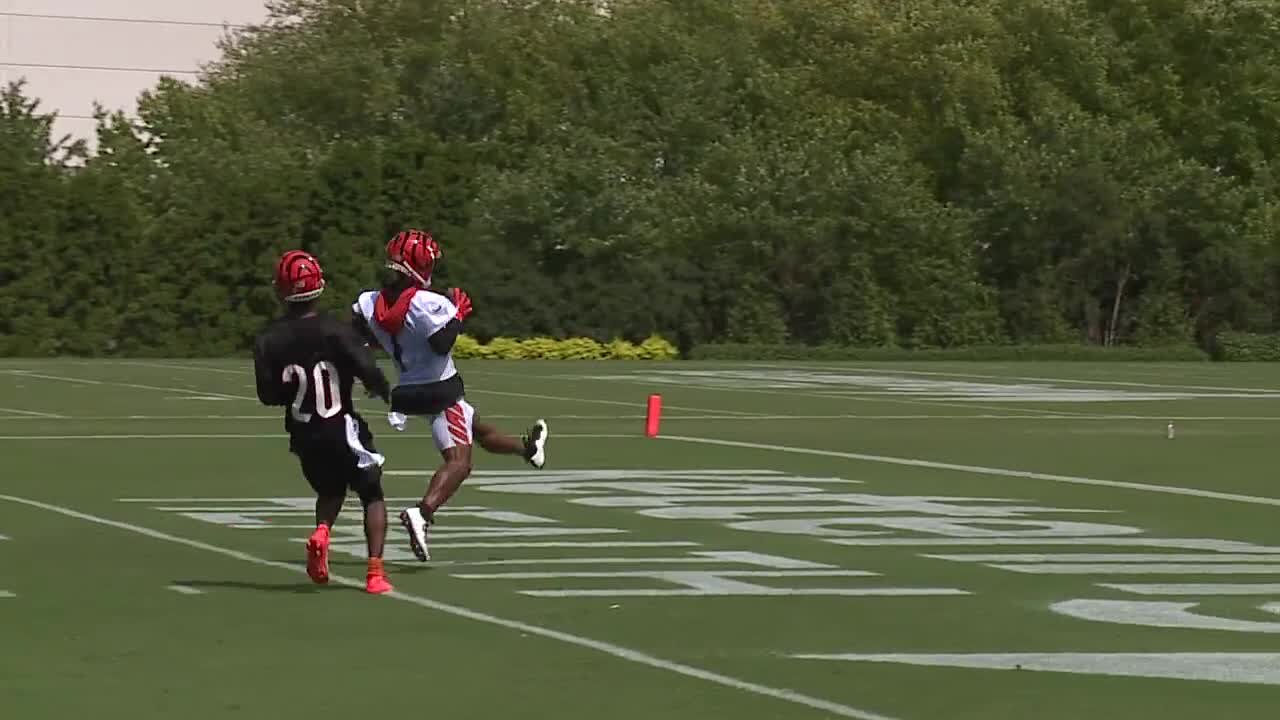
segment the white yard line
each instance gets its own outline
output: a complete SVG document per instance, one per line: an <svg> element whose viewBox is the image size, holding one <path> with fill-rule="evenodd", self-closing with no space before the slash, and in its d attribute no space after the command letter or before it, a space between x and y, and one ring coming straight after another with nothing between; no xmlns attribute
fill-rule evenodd
<svg viewBox="0 0 1280 720"><path fill-rule="evenodd" d="M718 408L707 408L664 404L664 409L670 409L697 412L734 415L746 417L761 417L763 413L730 410ZM577 402L634 405L633 403L618 401L607 401L574 397L544 396L526 396L530 397L543 397L571 402ZM553 376L549 380L564 382L594 381L599 382L617 382L617 380L603 380L587 376L575 376L571 377ZM483 375L514 377L528 377L519 373L484 370L468 369L468 372ZM625 379L620 381L634 384L649 385L653 384L641 379ZM521 394L492 391L477 391L491 394L502 395L525 396ZM697 390L710 389L724 390L722 388L710 388L692 387ZM740 392L749 392L745 389Z"/></svg>
<svg viewBox="0 0 1280 720"><path fill-rule="evenodd" d="M43 441L84 440L167 440L222 439L287 439L289 435L282 433L192 433L188 434L72 434L50 435L0 435L0 441L21 441L26 440ZM626 439L640 437L640 434L590 434L556 433L553 438L560 439L568 438L589 439ZM399 433L384 432L380 439L397 436ZM406 437L418 437L411 434Z"/></svg>
<svg viewBox="0 0 1280 720"><path fill-rule="evenodd" d="M245 395L236 395L198 389L147 385L71 377L38 373L20 370L6 370L0 372L24 378L33 378L89 385L151 390L177 393L189 396L195 395L258 402L258 398Z"/></svg>
<svg viewBox="0 0 1280 720"><path fill-rule="evenodd" d="M170 590L183 595L200 595L204 594L204 591L184 585L174 584L167 587Z"/></svg>
<svg viewBox="0 0 1280 720"><path fill-rule="evenodd" d="M237 421L250 420L270 420L279 421L283 418L280 413L270 415L123 415L107 416L103 415L89 416L57 416L57 419L76 421L150 421L233 420ZM0 421L16 421L20 420L35 421L55 419L50 417L10 417L0 416Z"/></svg>
<svg viewBox="0 0 1280 720"><path fill-rule="evenodd" d="M1280 506L1280 499L1175 486L1110 480L982 466L960 464L909 458L700 437L673 435L659 435L660 440L821 456L914 467L945 470L993 476L1021 478L1071 484L1095 486L1195 497L1259 505ZM284 439L285 434L253 433L193 434L76 434L54 435L0 435L0 441L133 440L260 439ZM584 439L647 439L638 434L588 433L557 433L557 438Z"/></svg>
<svg viewBox="0 0 1280 720"><path fill-rule="evenodd" d="M574 397L569 397L468 388L466 392L470 394L492 395L534 399L542 399L562 402L596 404L636 408L643 407L643 401L639 398L635 401L621 401ZM664 409L709 413L726 414L751 418L758 417L759 413L729 410L717 408L707 408L664 404Z"/></svg>
<svg viewBox="0 0 1280 720"><path fill-rule="evenodd" d="M1259 505L1280 506L1280 498L1274 498L1147 483L1130 482L943 462L909 458L700 437L673 435L660 435L658 439L671 441L812 455L1004 477L1010 477L1082 485L1096 486L1195 497ZM75 434L53 435L0 435L0 441L138 440L257 439L284 439L285 434L253 433L192 434ZM596 439L647 439L638 434L592 433L557 433L557 438Z"/></svg>
<svg viewBox="0 0 1280 720"><path fill-rule="evenodd" d="M915 421L950 420L1043 420L1066 421L1177 421L1250 422L1280 422L1280 416L1272 415L1201 416L1187 415L1113 415L1107 414L1085 415L929 414L812 414L726 415L664 414L661 421L706 421L711 420L740 421L781 420L852 420L873 421L892 420ZM168 421L191 420L281 420L282 415L151 415L75 416L42 414L41 416L0 416L0 421L46 421L55 419L78 421ZM575 415L548 414L547 419L555 421L609 421L642 420L647 416L640 414L598 415ZM518 420L528 419L529 415L485 414L484 419Z"/></svg>
<svg viewBox="0 0 1280 720"><path fill-rule="evenodd" d="M64 415L44 412L40 412L3 407L0 407L0 412L11 413L18 417L10 417L0 416L0 420L7 419L61 419L67 417Z"/></svg>
<svg viewBox="0 0 1280 720"><path fill-rule="evenodd" d="M265 420L278 421L282 420L282 414L234 415L211 414L207 415L152 415L134 414L108 416L104 415L86 416L44 415L40 417L16 416L0 416L0 421L12 421L25 420L32 421L58 419L81 421L166 421L189 420ZM546 418L554 420L641 420L647 416L641 414L619 415L550 415ZM742 420L755 418L732 415L696 415L692 416L666 415L664 419L727 419ZM496 414L483 414L483 419L527 420L530 415ZM776 419L794 419L793 416L767 416ZM370 416L377 416L381 411L361 413ZM816 416L815 419L834 418L839 416Z"/></svg>
<svg viewBox="0 0 1280 720"><path fill-rule="evenodd" d="M693 666L660 658L640 651L526 622L506 618L400 591L394 591L386 597L472 621L484 623L590 650L622 660L728 688L818 710L838 716L860 720L893 720L887 716L793 691L743 680ZM305 569L299 566L265 559L246 553L159 531L145 527L88 514L69 508L15 496L0 495L2 500L133 533L170 543L210 552L260 566L284 570L294 573L304 573ZM363 588L363 583L356 579L331 574L329 582L353 588Z"/></svg>
<svg viewBox="0 0 1280 720"><path fill-rule="evenodd" d="M196 364L185 364L130 360L112 360L111 364L152 368L208 372L217 374L238 375L253 375L249 370L234 370ZM246 365L252 366L253 359L245 359Z"/></svg>
<svg viewBox="0 0 1280 720"><path fill-rule="evenodd" d="M822 370L851 373L855 372L896 375L970 378L1024 382L1048 382L1085 385L1197 390L1248 393L1271 393L1280 392L1280 387L1244 387L1171 383L1155 383L1056 377L1024 376L960 372L911 370L888 367L869 367L857 364L842 365L810 364L781 365L774 363L731 363L721 364L727 366L769 369L781 369ZM232 370L197 364L186 365L147 361L117 360L98 361L98 363L183 370L193 370L236 375L252 374L247 371ZM496 371L473 368L468 372L500 376L523 376L518 373ZM731 388L697 388L739 391ZM20 369L10 369L9 372L27 372Z"/></svg>
<svg viewBox="0 0 1280 720"><path fill-rule="evenodd" d="M1122 584L1100 583L1100 587L1141 595L1200 596L1274 596L1280 593L1280 584L1274 583L1176 583L1168 584L1154 583Z"/></svg>
<svg viewBox="0 0 1280 720"><path fill-rule="evenodd" d="M1179 384L1175 383L1154 383L1055 377L1023 376L939 371L906 370L891 368L872 368L860 365L839 366L813 365L801 365L798 369L826 370L853 373L873 373L880 374L984 379L1023 382L1042 382L1102 386L1134 387L1177 390L1199 390L1244 393L1273 393L1280 392L1280 388L1235 387Z"/></svg>
<svg viewBox="0 0 1280 720"><path fill-rule="evenodd" d="M562 402L574 402L638 408L643 407L644 401L640 398L634 401L623 401L573 397L567 397L552 395L490 390L468 387L466 393L471 394L505 396L529 399L538 399ZM244 376L253 376L250 371L231 370L193 365L184 365L137 361L118 361L118 364L132 365L146 367L208 372ZM665 409L739 416L755 416L759 413L713 408L692 407L675 405L664 405ZM203 393L211 396L219 393ZM487 371L478 371L477 374L483 374Z"/></svg>
<svg viewBox="0 0 1280 720"><path fill-rule="evenodd" d="M260 433L250 434L209 434L192 433L188 434L71 434L49 435L0 435L0 441L54 441L77 440L176 440L199 439L284 439L289 436L283 433L277 434Z"/></svg>
<svg viewBox="0 0 1280 720"><path fill-rule="evenodd" d="M1182 487L1101 479L951 463L908 458L770 444L685 436L661 435L660 439L671 441L773 451L778 452L839 458L904 466L927 468L994 476L1019 478L1071 484L1106 487L1203 498L1260 505L1280 506L1280 498L1263 497Z"/></svg>
<svg viewBox="0 0 1280 720"><path fill-rule="evenodd" d="M835 400L839 399L869 402L887 402L905 404L915 404L954 408L971 408L979 410L999 410L1005 412L1019 412L1031 414L1048 414L1066 417L1077 417L1091 414L1080 411L1050 410L1039 408L1019 408L964 401L906 399L880 396L880 391L872 391L868 392L813 388L806 396ZM1036 401L1050 404L1053 401ZM885 394L893 395L891 391Z"/></svg>
<svg viewBox="0 0 1280 720"><path fill-rule="evenodd" d="M799 389L785 390L773 390L754 388L739 388L693 385L671 382L658 382L657 384L668 385L702 391L779 395L787 397L807 397L828 400L845 400L889 403L910 405L988 410L998 410L1004 412L1051 414L1069 416L1076 413L1068 411L1011 408L1003 406L916 399L885 397L866 399L822 392L815 388L811 388L807 391ZM651 380L643 377L617 379L613 377L606 379L587 376L574 376L559 379L568 380L586 380L604 382L626 382L635 384L650 385L656 384Z"/></svg>

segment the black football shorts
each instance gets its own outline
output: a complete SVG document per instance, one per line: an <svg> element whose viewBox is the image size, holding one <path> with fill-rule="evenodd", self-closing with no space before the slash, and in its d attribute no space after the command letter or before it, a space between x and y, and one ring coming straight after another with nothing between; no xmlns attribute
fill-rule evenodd
<svg viewBox="0 0 1280 720"><path fill-rule="evenodd" d="M291 450L299 459L304 476L318 495L325 497L343 496L350 490L357 494L364 505L382 499L381 468L384 460L374 447L372 433L367 423L357 414L344 414L303 432L295 433L291 440Z"/></svg>

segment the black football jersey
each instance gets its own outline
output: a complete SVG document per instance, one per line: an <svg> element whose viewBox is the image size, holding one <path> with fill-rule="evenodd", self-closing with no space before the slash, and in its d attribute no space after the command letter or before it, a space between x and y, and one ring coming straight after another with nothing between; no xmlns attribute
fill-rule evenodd
<svg viewBox="0 0 1280 720"><path fill-rule="evenodd" d="M284 406L285 428L292 435L320 431L337 423L345 423L345 417L355 411L352 396L354 381L358 379L371 391L386 400L390 391L388 380L376 364L370 351L356 336L350 325L323 313L299 317L287 316L274 321L259 335L255 344L255 372L258 397L264 405Z"/></svg>

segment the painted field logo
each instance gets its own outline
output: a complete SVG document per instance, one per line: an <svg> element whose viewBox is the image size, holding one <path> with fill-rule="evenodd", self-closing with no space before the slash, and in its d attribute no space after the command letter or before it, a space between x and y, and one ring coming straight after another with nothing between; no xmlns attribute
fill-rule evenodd
<svg viewBox="0 0 1280 720"><path fill-rule="evenodd" d="M872 493L859 480L742 469L673 470L483 471L468 481L469 499L485 502L451 507L433 536L445 562L432 563L454 579L491 583L521 595L540 598L867 597L958 596L973 595L974 589L918 578L892 578L832 560L831 546L847 547L851 558L866 558L868 548L896 548L951 565L971 564L1030 578L1080 579L1079 587L1046 604L1045 611L1086 623L1264 635L1280 634L1280 548L1218 538L1151 536L1142 528L1116 523L1118 513L1108 509L1057 507L1017 498ZM902 654L890 652L796 654L804 659L1094 674L1280 684L1280 653L1192 652ZM127 500L238 531L279 532L281 542L298 542L311 526L312 498L183 498ZM589 526L567 525L555 518L508 509L521 494L596 509ZM738 531L728 547L708 547L660 528L683 522L715 523ZM335 532L333 550L363 558L364 546L358 517L344 516ZM774 553L772 536L804 537L826 545L820 560ZM658 524L613 526L620 511ZM410 560L398 537L388 544L390 560ZM1247 606L1222 604L1219 598L1249 598ZM880 562L885 575L901 574L897 564ZM425 472L392 470L391 475L422 476ZM391 498L393 504L417 498Z"/></svg>
<svg viewBox="0 0 1280 720"><path fill-rule="evenodd" d="M520 595L550 598L701 597L758 597L791 596L830 597L944 596L968 594L957 588L885 584L879 573L751 550L731 549L703 549L694 541L631 539L629 530L615 527L569 527L552 518L482 505L445 507L441 512L442 522L432 530L432 543L449 559L431 564L448 568L451 578L506 582ZM122 502L148 503L159 510L237 530L288 532L282 539L297 542L311 527L314 499L305 497L215 498L126 499ZM638 482L626 471L585 471L532 476L544 482L524 485L532 492L555 495L565 489L557 480L573 485L597 477L603 490L624 486L655 495L715 492L751 492L745 485L704 482L724 478L721 472L669 475L656 482ZM359 513L347 512L333 529L331 551L361 558L366 554ZM475 486L502 485L521 480L519 475L480 472L467 483ZM386 560L418 565L399 538L389 538ZM781 478L777 482L851 482L838 479ZM818 491L816 487L788 484L788 489ZM387 498L394 504L414 502L417 498ZM482 559L469 557L467 551L483 551ZM758 492L770 493L770 485L759 485ZM642 555L623 555L640 549L648 551Z"/></svg>
<svg viewBox="0 0 1280 720"><path fill-rule="evenodd" d="M548 475L518 471L491 474L480 486L487 492L561 496L578 505L630 510L651 519L712 521L746 532L803 536L842 546L918 548L927 559L980 564L994 569L1029 575L1071 575L1090 579L1179 575L1193 578L1280 577L1280 548L1216 538L1151 537L1141 528L1101 521L1116 511L1046 506L1006 497L883 495L860 491L858 481L841 478L799 477L759 470L580 470ZM1196 598L1247 596L1280 597L1280 583L1200 582L1192 583L1098 583L1095 587L1142 596L1177 596L1181 601L1075 599L1052 603L1050 611L1076 619L1116 624L1253 633L1280 633L1280 620L1232 618L1198 612ZM1258 605L1261 614L1280 615L1279 602ZM974 548L973 552L954 552L959 548Z"/></svg>
<svg viewBox="0 0 1280 720"><path fill-rule="evenodd" d="M994 381L983 382L948 378L944 375L931 373L762 369L737 370L656 370L624 375L601 375L577 376L595 380L641 381L653 384L682 385L739 390L802 390L837 396L916 398L930 400L965 402L1051 402L1074 403L1130 401L1161 401L1206 398L1237 398L1280 399L1280 392L1253 389L1215 388L1186 388L1157 384L1097 382L1049 379Z"/></svg>

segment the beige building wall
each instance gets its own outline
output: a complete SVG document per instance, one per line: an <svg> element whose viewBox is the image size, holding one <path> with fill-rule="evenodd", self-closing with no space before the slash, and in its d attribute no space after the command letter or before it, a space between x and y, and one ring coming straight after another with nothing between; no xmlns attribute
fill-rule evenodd
<svg viewBox="0 0 1280 720"><path fill-rule="evenodd" d="M138 93L154 85L162 74L191 79L200 64L218 57L217 41L227 28L260 21L266 16L265 0L0 0L0 83L27 79L26 94L41 99L41 109L58 111L57 132L94 141L93 104L95 100L110 109L134 110Z"/></svg>

